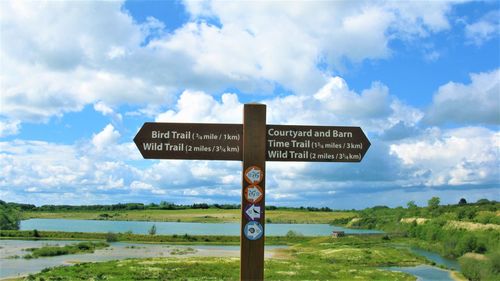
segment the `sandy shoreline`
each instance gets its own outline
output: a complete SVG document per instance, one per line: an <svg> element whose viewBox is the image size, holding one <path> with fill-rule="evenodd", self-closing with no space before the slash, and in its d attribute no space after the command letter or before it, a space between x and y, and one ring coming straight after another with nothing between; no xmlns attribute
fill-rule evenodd
<svg viewBox="0 0 500 281"><path fill-rule="evenodd" d="M451 278L456 281L469 281L459 272L451 270L447 270L449 273Z"/></svg>

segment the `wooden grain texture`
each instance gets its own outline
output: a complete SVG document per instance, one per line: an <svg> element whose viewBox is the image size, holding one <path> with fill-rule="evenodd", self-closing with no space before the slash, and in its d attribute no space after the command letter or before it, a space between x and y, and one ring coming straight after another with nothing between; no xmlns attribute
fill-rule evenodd
<svg viewBox="0 0 500 281"><path fill-rule="evenodd" d="M250 221L245 214L245 209L251 204L245 198L243 193L245 189L249 184L245 179L243 174L247 168L254 166L258 167L262 170L264 175L259 185L264 192L264 196L259 203L261 210L261 217L255 221L260 222L264 231L265 213L265 180L266 176L265 172L266 150L266 106L262 104L244 104L243 145L243 156L242 179L241 237L240 250L241 259L240 276L241 280L264 280L264 243L265 235L256 240L251 240L246 237L244 233L245 225Z"/></svg>

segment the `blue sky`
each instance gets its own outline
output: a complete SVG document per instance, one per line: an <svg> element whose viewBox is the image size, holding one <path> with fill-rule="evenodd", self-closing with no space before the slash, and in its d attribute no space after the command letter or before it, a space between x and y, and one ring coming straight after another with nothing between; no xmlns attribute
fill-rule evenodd
<svg viewBox="0 0 500 281"><path fill-rule="evenodd" d="M461 197L473 202L482 198L500 200L500 6L498 1L360 1L253 1L239 2L199 1L0 1L0 200L38 204L102 204L124 202L239 203L241 199L241 163L218 161L144 160L131 140L144 122L179 122L242 123L242 104L255 101L267 104L268 124L360 126L373 144L361 163L267 163L266 204L285 206L326 206L339 209L363 208L376 205L403 206L412 200L423 206L431 196L440 196L442 203L457 203Z"/></svg>

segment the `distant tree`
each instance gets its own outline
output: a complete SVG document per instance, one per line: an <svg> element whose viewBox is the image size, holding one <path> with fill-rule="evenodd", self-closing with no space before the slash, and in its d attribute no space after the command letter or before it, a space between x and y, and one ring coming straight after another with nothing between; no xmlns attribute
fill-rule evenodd
<svg viewBox="0 0 500 281"><path fill-rule="evenodd" d="M151 235L155 235L157 230L156 227L156 226L154 223L153 225L148 231L149 234Z"/></svg>
<svg viewBox="0 0 500 281"><path fill-rule="evenodd" d="M407 204L407 208L410 209L415 209L417 208L417 204L416 206L415 201L411 200L413 201L409 201Z"/></svg>
<svg viewBox="0 0 500 281"><path fill-rule="evenodd" d="M108 232L106 235L106 241L109 242L116 242L118 241L118 237L117 234L116 234L112 232Z"/></svg>
<svg viewBox="0 0 500 281"><path fill-rule="evenodd" d="M482 266L482 261L470 258L461 258L459 260L462 274L469 280L474 281L479 281L483 278L481 273L483 265Z"/></svg>
<svg viewBox="0 0 500 281"><path fill-rule="evenodd" d="M5 202L0 200L0 230L17 230L19 229L20 221L20 213L17 208L14 207L10 205Z"/></svg>
<svg viewBox="0 0 500 281"><path fill-rule="evenodd" d="M429 210L434 210L438 208L440 203L440 198L438 197L432 197L432 198L428 200L428 206Z"/></svg>
<svg viewBox="0 0 500 281"><path fill-rule="evenodd" d="M194 209L208 209L209 207L209 205L205 203L196 203L192 205L191 208Z"/></svg>
<svg viewBox="0 0 500 281"><path fill-rule="evenodd" d="M160 208L163 209L174 209L175 205L172 203L164 201L161 201L159 205Z"/></svg>
<svg viewBox="0 0 500 281"><path fill-rule="evenodd" d="M487 199L483 199L485 198L477 200L476 204L487 204L491 202Z"/></svg>
<svg viewBox="0 0 500 281"><path fill-rule="evenodd" d="M467 202L465 198L461 198L458 203L458 205L463 205L467 204Z"/></svg>
<svg viewBox="0 0 500 281"><path fill-rule="evenodd" d="M286 236L287 238L300 237L304 235L299 232L291 230L290 230L286 233Z"/></svg>

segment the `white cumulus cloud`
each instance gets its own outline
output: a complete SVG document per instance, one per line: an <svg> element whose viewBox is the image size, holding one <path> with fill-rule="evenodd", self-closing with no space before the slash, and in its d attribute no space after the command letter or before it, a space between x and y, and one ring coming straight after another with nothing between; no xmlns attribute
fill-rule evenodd
<svg viewBox="0 0 500 281"><path fill-rule="evenodd" d="M413 185L422 184L432 186L489 183L496 183L500 175L498 168L500 156L500 133L481 127L465 127L460 129L441 130L434 128L426 130L420 138L397 143L390 145L390 153L401 159L403 167L407 168L409 172L409 182Z"/></svg>
<svg viewBox="0 0 500 281"><path fill-rule="evenodd" d="M267 105L267 121L274 124L317 125L353 125L360 126L369 131L381 132L400 122L413 126L422 118L422 113L417 109L403 103L395 97L390 95L388 87L378 82L374 83L368 88L358 93L350 89L345 80L338 76L330 78L316 93L311 96L296 95L292 94L268 100L259 101ZM155 120L159 122L167 122L242 123L243 105L236 94L224 93L219 100L204 92L200 91L185 90L180 96L174 108L157 115Z"/></svg>
<svg viewBox="0 0 500 281"><path fill-rule="evenodd" d="M452 3L447 1L430 2L350 1L297 2L284 4L280 2L256 2L230 3L222 1L186 2L186 7L191 16L190 20L177 29L167 34L163 22L150 17L144 23L137 23L124 8L123 1L80 1L74 2L42 1L38 2L2 1L0 11L1 44L0 49L0 80L2 116L24 122L40 122L69 112L80 111L87 105L102 102L115 109L124 104L131 104L147 108L172 105L173 94L189 89L217 92L232 86L244 92L271 94L277 83L299 95L311 95L327 82L325 72L342 70L344 61L359 62L368 59L383 59L391 56L390 40L423 37L449 28L448 16ZM213 24L208 19L214 19L219 24Z"/></svg>
<svg viewBox="0 0 500 281"><path fill-rule="evenodd" d="M0 137L5 137L11 135L16 135L19 131L21 122L18 120L0 120Z"/></svg>
<svg viewBox="0 0 500 281"><path fill-rule="evenodd" d="M429 109L425 118L428 123L435 124L441 124L451 122L461 124L479 123L486 124L500 124L500 68L489 72L470 74L471 83L469 84L450 82L440 87L433 98L433 102Z"/></svg>
<svg viewBox="0 0 500 281"><path fill-rule="evenodd" d="M176 104L175 109L160 114L156 117L156 121L161 122L192 122L213 123L218 122L237 123L241 123L242 117L242 111L243 105L240 103L236 94L231 94L227 93L222 95L220 102L205 92L186 90L181 95Z"/></svg>
<svg viewBox="0 0 500 281"><path fill-rule="evenodd" d="M498 38L500 34L500 25L498 19L500 16L500 12L498 11L490 12L485 15L478 21L471 24L467 24L465 27L465 35L467 39L471 43L480 46L486 42L493 39Z"/></svg>
<svg viewBox="0 0 500 281"><path fill-rule="evenodd" d="M93 136L92 141L93 145L99 150L112 146L116 144L120 136L120 132L116 131L112 124L108 124L102 131L97 134Z"/></svg>

